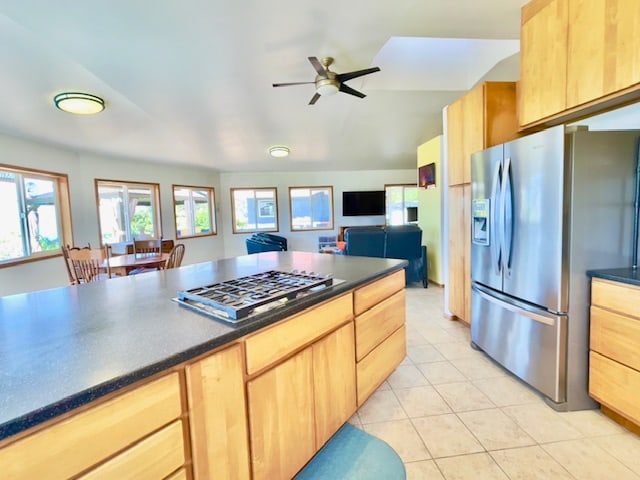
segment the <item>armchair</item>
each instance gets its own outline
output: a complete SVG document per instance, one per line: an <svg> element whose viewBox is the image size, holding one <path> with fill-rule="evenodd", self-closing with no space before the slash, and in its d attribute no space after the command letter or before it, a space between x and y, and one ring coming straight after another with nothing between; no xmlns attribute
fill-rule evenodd
<svg viewBox="0 0 640 480"><path fill-rule="evenodd" d="M386 237L385 252L385 258L407 259L409 264L405 269L407 283L416 282L422 282L424 287L428 287L426 246L421 245L422 230L416 225L385 226Z"/></svg>
<svg viewBox="0 0 640 480"><path fill-rule="evenodd" d="M345 229L344 236L346 243L346 248L345 253L349 255L373 257L378 257L383 258L385 250L385 232L382 228L376 227L353 227Z"/></svg>

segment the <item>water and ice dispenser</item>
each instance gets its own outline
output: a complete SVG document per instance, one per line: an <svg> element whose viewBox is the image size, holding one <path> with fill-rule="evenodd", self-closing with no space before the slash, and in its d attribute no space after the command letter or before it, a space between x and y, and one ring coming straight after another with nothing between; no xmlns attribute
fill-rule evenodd
<svg viewBox="0 0 640 480"><path fill-rule="evenodd" d="M489 219L490 213L490 199L474 199L472 202L472 243L479 245L488 246L490 241L490 229L489 227L490 223Z"/></svg>

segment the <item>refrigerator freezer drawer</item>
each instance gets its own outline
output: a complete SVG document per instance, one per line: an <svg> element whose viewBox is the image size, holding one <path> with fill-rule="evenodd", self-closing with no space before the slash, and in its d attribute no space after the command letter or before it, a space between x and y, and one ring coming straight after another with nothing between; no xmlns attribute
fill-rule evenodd
<svg viewBox="0 0 640 480"><path fill-rule="evenodd" d="M566 347L567 317L562 315L554 315L542 310L525 309L509 301L508 297L496 294L475 284L472 288L472 309L471 336L472 342L480 348L488 355L511 372L548 397L553 403L562 403L566 401Z"/></svg>

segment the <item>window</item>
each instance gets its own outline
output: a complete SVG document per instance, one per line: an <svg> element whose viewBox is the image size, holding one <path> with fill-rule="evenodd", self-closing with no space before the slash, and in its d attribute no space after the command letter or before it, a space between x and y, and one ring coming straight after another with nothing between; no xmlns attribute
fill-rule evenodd
<svg viewBox="0 0 640 480"><path fill-rule="evenodd" d="M101 240L103 244L133 241L134 237L139 238L159 238L162 234L160 217L159 196L159 188L158 184L136 183L128 183L104 180L96 180L96 190L98 201L98 211Z"/></svg>
<svg viewBox="0 0 640 480"><path fill-rule="evenodd" d="M233 233L247 233L261 231L278 231L278 222L277 195L276 188L239 188L231 190Z"/></svg>
<svg viewBox="0 0 640 480"><path fill-rule="evenodd" d="M333 191L332 187L289 187L289 193L291 220L291 231L314 230L333 229Z"/></svg>
<svg viewBox="0 0 640 480"><path fill-rule="evenodd" d="M52 256L60 253L61 246L66 242L72 242L68 186L68 179L66 175L40 171L14 168L9 166L0 166L0 240L0 264L11 264L28 260Z"/></svg>
<svg viewBox="0 0 640 480"><path fill-rule="evenodd" d="M412 184L406 185L385 185L386 209L386 225L400 225L409 223L408 212L407 207L418 207L418 189L416 185Z"/></svg>
<svg viewBox="0 0 640 480"><path fill-rule="evenodd" d="M178 186L174 185L173 190L176 236L177 239L182 238L198 236L214 235L216 233L215 226L215 197L213 188L201 187Z"/></svg>

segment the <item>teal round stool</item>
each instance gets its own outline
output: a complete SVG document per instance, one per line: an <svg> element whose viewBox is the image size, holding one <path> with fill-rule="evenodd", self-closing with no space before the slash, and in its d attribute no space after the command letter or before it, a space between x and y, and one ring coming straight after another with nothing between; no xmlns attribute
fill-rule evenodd
<svg viewBox="0 0 640 480"><path fill-rule="evenodd" d="M349 424L345 424L297 475L294 480L406 480L406 473L404 464L396 452L385 442Z"/></svg>

